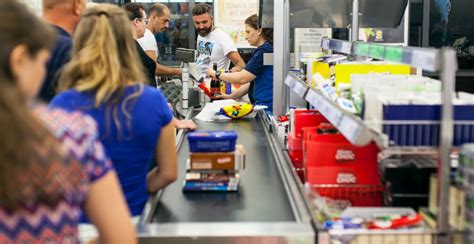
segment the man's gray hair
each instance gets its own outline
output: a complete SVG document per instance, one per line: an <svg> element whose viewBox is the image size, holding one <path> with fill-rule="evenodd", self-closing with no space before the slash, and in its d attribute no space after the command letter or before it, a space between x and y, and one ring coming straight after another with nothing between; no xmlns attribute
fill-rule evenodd
<svg viewBox="0 0 474 244"><path fill-rule="evenodd" d="M160 3L156 3L152 5L148 11L148 16L151 16L154 12L158 17L162 17L164 14L165 10L169 10L169 8L164 4Z"/></svg>

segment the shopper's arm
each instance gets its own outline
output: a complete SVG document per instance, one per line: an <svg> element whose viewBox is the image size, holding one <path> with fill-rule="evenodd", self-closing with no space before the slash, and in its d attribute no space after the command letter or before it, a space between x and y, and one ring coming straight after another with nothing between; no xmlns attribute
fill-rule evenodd
<svg viewBox="0 0 474 244"><path fill-rule="evenodd" d="M171 122L162 128L162 131L157 143L156 150L156 155L157 167L155 167L148 173L147 178L147 186L149 192L156 192L161 189L173 182L177 179L178 162L177 161L177 153L175 145L175 132L173 126Z"/></svg>
<svg viewBox="0 0 474 244"><path fill-rule="evenodd" d="M152 60L156 62L157 60L157 53L155 51L151 50L146 50L145 52Z"/></svg>
<svg viewBox="0 0 474 244"><path fill-rule="evenodd" d="M242 85L248 83L256 78L257 77L253 74L243 69L243 70L239 72L227 73L221 73L219 77L219 79L233 84L240 84ZM207 75L215 79L217 78L216 75L216 71L215 71L211 69L207 69L206 71Z"/></svg>
<svg viewBox="0 0 474 244"><path fill-rule="evenodd" d="M182 70L179 68L175 68L167 67L158 63L156 63L156 67L155 74L157 76L181 76L182 74Z"/></svg>
<svg viewBox="0 0 474 244"><path fill-rule="evenodd" d="M114 171L110 171L99 179L92 183L85 202L84 209L88 217L97 228L99 232L100 243L137 243L136 232L132 222L131 217L116 175Z"/></svg>
<svg viewBox="0 0 474 244"><path fill-rule="evenodd" d="M240 71L245 67L245 63L243 59L241 58L240 54L236 51L232 51L227 54L227 57L230 59L234 66L232 69L232 72L236 72Z"/></svg>
<svg viewBox="0 0 474 244"><path fill-rule="evenodd" d="M157 63L156 64L155 76L181 76L182 73L180 68L172 68L164 66L156 62L156 61L157 61L157 54L156 52L152 50L147 50L149 51L145 51L148 56Z"/></svg>

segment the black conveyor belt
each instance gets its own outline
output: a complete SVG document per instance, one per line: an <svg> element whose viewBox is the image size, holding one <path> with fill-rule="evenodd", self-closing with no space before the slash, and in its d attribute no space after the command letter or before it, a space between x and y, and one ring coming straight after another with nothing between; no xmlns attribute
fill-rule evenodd
<svg viewBox="0 0 474 244"><path fill-rule="evenodd" d="M247 168L241 172L241 183L239 192L235 193L182 193L182 187L184 178L186 161L189 155L189 149L188 140L184 140L179 150L179 176L177 181L165 189L157 206L156 212L152 219L152 223L204 222L275 222L296 221L272 153L263 128L259 118L246 120L238 120L230 122L206 122L196 121L200 130L215 130L220 129L237 131L238 135L237 144L243 144L247 154Z"/></svg>

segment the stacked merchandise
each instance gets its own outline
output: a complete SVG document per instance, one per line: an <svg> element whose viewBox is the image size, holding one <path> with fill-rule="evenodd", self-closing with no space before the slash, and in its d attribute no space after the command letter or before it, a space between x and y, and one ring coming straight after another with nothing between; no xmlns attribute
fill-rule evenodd
<svg viewBox="0 0 474 244"><path fill-rule="evenodd" d="M438 146L440 139L440 126L439 122L441 118L441 82L430 78L411 75L368 74L370 75L351 75L351 87L352 97L360 97L362 102L361 116L369 125L373 125L373 129L388 135L391 146ZM474 126L471 122L474 118L474 95L460 92L453 98L454 121L453 145L457 146L465 143L474 142L472 131Z"/></svg>
<svg viewBox="0 0 474 244"><path fill-rule="evenodd" d="M458 169L457 182L461 184L466 191L465 198L465 222L466 236L465 243L474 243L474 144L464 144L461 150L459 167Z"/></svg>
<svg viewBox="0 0 474 244"><path fill-rule="evenodd" d="M239 190L240 178L239 170L245 169L246 158L244 149L242 145L236 145L237 135L235 131L229 131L219 130L217 131L197 131L190 133L187 137L190 147L190 156L187 162L187 171L183 188L184 192L206 191L229 192L234 192Z"/></svg>
<svg viewBox="0 0 474 244"><path fill-rule="evenodd" d="M311 127L318 126L322 123L329 123L317 110L295 109L290 110L290 130L289 130L287 147L289 155L294 167L297 171L298 175L303 182L305 181L304 170L305 172L303 161L303 128L307 127Z"/></svg>
<svg viewBox="0 0 474 244"><path fill-rule="evenodd" d="M320 195L339 200L340 203L347 206L382 206L382 188L378 164L378 148L373 142L365 146L360 147L352 145L349 141L332 126L323 124L317 127L309 127L303 128L303 162L306 168L307 176L307 184L312 190Z"/></svg>

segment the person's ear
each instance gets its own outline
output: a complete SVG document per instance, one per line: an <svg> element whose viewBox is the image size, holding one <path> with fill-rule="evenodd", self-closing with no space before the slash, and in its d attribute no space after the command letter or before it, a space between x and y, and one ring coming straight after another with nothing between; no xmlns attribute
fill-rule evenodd
<svg viewBox="0 0 474 244"><path fill-rule="evenodd" d="M80 15L85 8L86 4L85 0L73 0L73 10L74 14L79 15Z"/></svg>
<svg viewBox="0 0 474 244"><path fill-rule="evenodd" d="M27 46L23 44L14 47L10 55L9 61L11 68L13 76L16 77L22 72L23 72L24 66L26 62L30 55L29 54Z"/></svg>
<svg viewBox="0 0 474 244"><path fill-rule="evenodd" d="M258 30L257 28L257 33L258 35L262 35L263 31L262 27L261 29L260 27Z"/></svg>

